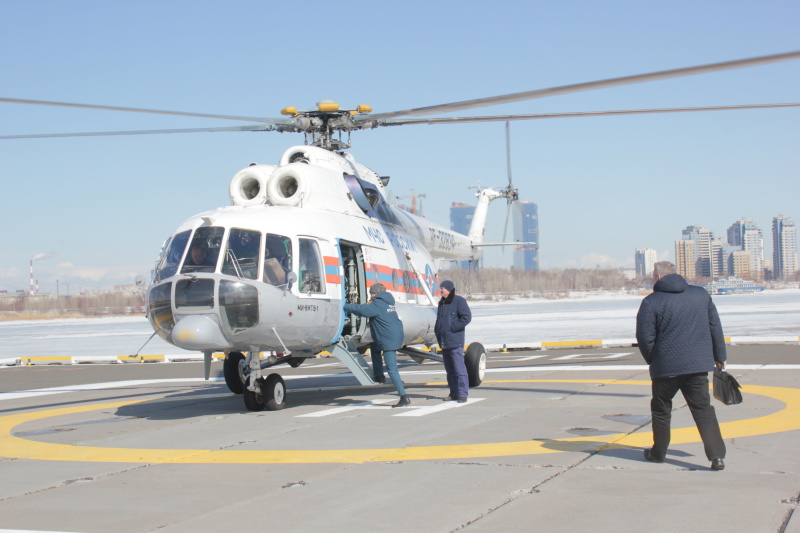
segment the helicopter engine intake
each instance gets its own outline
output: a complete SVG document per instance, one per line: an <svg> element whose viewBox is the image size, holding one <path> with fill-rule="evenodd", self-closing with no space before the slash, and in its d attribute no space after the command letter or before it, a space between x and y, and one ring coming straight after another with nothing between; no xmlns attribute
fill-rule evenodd
<svg viewBox="0 0 800 533"><path fill-rule="evenodd" d="M277 167L274 165L253 165L238 172L233 178L230 185L229 192L232 204L238 206L244 206L261 205L266 204L267 198L267 184L270 177Z"/></svg>

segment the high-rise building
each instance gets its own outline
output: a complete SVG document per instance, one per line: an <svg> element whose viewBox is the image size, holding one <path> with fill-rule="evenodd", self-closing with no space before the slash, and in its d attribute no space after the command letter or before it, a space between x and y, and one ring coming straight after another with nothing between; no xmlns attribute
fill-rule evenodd
<svg viewBox="0 0 800 533"><path fill-rule="evenodd" d="M453 202L450 209L450 229L461 234L468 235L476 207L473 205ZM470 261L462 261L457 263L460 268L468 269L470 266ZM479 261L472 265L476 269L479 265Z"/></svg>
<svg viewBox="0 0 800 533"><path fill-rule="evenodd" d="M738 257L737 261L741 261L742 253L741 246L736 246L725 243L720 243L718 263L720 267L720 271L719 276L734 275L740 275L738 274L734 274L731 270L731 259L734 252L738 253L737 257ZM746 271L750 272L749 264ZM746 255L749 259L749 254Z"/></svg>
<svg viewBox="0 0 800 533"><path fill-rule="evenodd" d="M780 215L777 217L773 218L773 259L774 277L777 279L784 279L794 275L798 269L797 246L797 231L794 220L787 216Z"/></svg>
<svg viewBox="0 0 800 533"><path fill-rule="evenodd" d="M646 277L652 275L657 256L656 251L653 249L646 248L648 249L635 249L635 265L636 275L639 277Z"/></svg>
<svg viewBox="0 0 800 533"><path fill-rule="evenodd" d="M696 277L697 254L696 249L696 241L689 239L683 239L675 242L675 263L678 274L690 280Z"/></svg>
<svg viewBox="0 0 800 533"><path fill-rule="evenodd" d="M682 240L691 240L695 242L695 258L696 262L694 270L697 276L708 278L714 277L719 270L718 264L718 254L714 254L714 235L712 231L701 226L687 226L682 232Z"/></svg>
<svg viewBox="0 0 800 533"><path fill-rule="evenodd" d="M755 279L762 279L765 266L763 233L760 227L758 226L750 219L743 218L735 222L727 229L728 242L730 245L739 246L741 250L747 252L750 258L750 263L749 268L751 277Z"/></svg>
<svg viewBox="0 0 800 533"><path fill-rule="evenodd" d="M517 209L512 206L512 212L514 215L514 238L515 242L534 243L515 247L513 259L515 268L531 271L539 271L538 251L539 245L538 212L537 204L525 201L521 201L516 204Z"/></svg>
<svg viewBox="0 0 800 533"><path fill-rule="evenodd" d="M727 274L731 276L741 277L752 277L750 269L750 255L748 252L741 250L734 250L728 255L727 262Z"/></svg>

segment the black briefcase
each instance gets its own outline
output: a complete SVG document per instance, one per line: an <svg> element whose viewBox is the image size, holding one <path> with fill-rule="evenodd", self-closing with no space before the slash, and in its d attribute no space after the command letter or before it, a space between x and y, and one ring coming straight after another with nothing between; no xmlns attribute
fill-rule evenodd
<svg viewBox="0 0 800 533"><path fill-rule="evenodd" d="M740 404L743 400L741 392L741 386L735 378L724 370L715 369L713 373L713 396L726 405Z"/></svg>

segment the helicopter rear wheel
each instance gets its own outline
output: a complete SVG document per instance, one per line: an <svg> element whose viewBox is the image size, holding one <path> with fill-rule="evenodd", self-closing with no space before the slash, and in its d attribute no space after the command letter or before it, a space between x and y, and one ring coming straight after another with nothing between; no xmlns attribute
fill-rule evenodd
<svg viewBox="0 0 800 533"><path fill-rule="evenodd" d="M465 362L467 370L469 385L471 387L476 387L480 385L485 375L486 367L486 351L482 344L473 341L468 347L465 354Z"/></svg>

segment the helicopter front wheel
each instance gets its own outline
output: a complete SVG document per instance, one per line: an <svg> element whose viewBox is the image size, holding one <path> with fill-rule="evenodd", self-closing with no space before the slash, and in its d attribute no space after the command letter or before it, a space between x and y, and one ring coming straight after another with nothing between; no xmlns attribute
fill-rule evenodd
<svg viewBox="0 0 800 533"><path fill-rule="evenodd" d="M249 411L260 411L267 410L272 411L284 409L286 402L286 391L284 379L279 374L273 373L268 376L265 380L260 380L256 381L256 391L251 391L245 387L243 391L243 395L245 406Z"/></svg>

